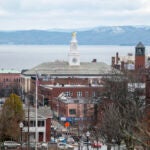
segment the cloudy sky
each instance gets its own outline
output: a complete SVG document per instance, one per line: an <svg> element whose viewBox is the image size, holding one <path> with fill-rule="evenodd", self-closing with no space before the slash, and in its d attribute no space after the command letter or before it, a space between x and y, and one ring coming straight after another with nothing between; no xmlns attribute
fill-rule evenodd
<svg viewBox="0 0 150 150"><path fill-rule="evenodd" d="M17 30L26 29L24 30L31 29L67 29L88 28L100 26L107 26L130 25L150 25L150 0L0 0L0 30Z"/></svg>

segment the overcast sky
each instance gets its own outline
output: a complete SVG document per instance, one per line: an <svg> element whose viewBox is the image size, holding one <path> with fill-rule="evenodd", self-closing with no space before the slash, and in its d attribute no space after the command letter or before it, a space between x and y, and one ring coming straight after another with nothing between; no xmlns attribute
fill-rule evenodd
<svg viewBox="0 0 150 150"><path fill-rule="evenodd" d="M0 30L10 30L33 29L67 29L88 28L100 26L108 26L131 25L150 25L150 0L0 0Z"/></svg>

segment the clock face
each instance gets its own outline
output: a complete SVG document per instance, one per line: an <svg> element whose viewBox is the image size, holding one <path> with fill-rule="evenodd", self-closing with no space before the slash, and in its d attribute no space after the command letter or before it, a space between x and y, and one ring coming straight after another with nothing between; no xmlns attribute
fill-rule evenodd
<svg viewBox="0 0 150 150"><path fill-rule="evenodd" d="M74 43L72 43L71 47L73 48L71 49L76 49L77 47L78 46Z"/></svg>
<svg viewBox="0 0 150 150"><path fill-rule="evenodd" d="M72 60L73 63L76 63L77 61L76 57L75 59L74 57Z"/></svg>
<svg viewBox="0 0 150 150"><path fill-rule="evenodd" d="M144 50L142 48L138 48L137 50L136 48L136 54L140 56L140 55L144 55Z"/></svg>

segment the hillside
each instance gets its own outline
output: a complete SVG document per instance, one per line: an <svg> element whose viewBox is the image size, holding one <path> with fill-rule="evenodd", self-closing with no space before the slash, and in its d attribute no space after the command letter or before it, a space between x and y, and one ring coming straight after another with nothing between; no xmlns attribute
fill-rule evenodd
<svg viewBox="0 0 150 150"><path fill-rule="evenodd" d="M115 26L109 27L105 26L103 27L98 27L86 30L77 30L77 39L79 44L82 45L136 45L140 40L145 45L150 45L150 26L140 26L142 27L134 26ZM50 44L57 45L68 45L71 39L71 31L63 30L59 31L55 30L25 30L23 31L0 31L0 44L30 44L28 45L37 44L46 45Z"/></svg>

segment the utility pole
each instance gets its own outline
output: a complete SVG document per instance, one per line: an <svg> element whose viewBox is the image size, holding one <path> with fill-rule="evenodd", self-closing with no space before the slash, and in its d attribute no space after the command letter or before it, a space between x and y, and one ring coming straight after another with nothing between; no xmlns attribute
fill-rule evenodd
<svg viewBox="0 0 150 150"><path fill-rule="evenodd" d="M30 130L29 132L30 124L30 103L28 98L28 150L30 150Z"/></svg>
<svg viewBox="0 0 150 150"><path fill-rule="evenodd" d="M36 90L35 95L36 93L35 98L35 102L36 100L35 105L35 120L36 124L35 131L35 150L37 150L37 144L38 140L37 142L38 138L37 127L38 122L37 117L38 117L37 114L37 105L38 101L37 103L38 99L38 82L37 71L36 73Z"/></svg>

